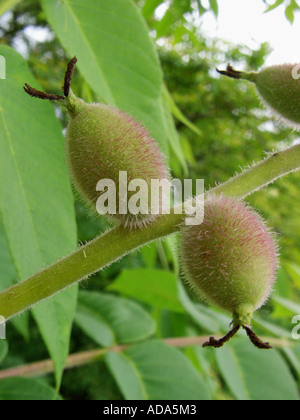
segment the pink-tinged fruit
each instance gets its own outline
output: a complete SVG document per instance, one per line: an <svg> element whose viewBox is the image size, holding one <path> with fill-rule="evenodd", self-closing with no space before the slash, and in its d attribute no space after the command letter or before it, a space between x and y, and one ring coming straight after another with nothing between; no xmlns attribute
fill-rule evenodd
<svg viewBox="0 0 300 420"><path fill-rule="evenodd" d="M278 263L277 245L274 235L270 231L261 217L253 210L242 202L232 198L217 196L210 196L205 203L205 209L204 222L200 225L183 228L180 243L180 249L181 261L186 281L200 297L217 306L233 314L233 322L235 326L250 326L253 313L265 303L271 292L275 280Z"/></svg>
<svg viewBox="0 0 300 420"><path fill-rule="evenodd" d="M109 179L114 181L117 187L116 192L117 213L111 217L120 220L123 224L133 227L140 227L154 220L156 216L150 213L150 197L148 197L149 214L140 214L134 215L129 212L125 214L119 214L119 171L127 172L128 183L134 179L143 179L148 185L148 190L151 191L151 180L156 179L160 180L169 178L164 161L164 157L160 151L157 143L149 134L146 129L130 116L115 108L104 104L84 104L80 102L77 110L73 115L66 132L66 151L68 163L72 180L77 189L88 203L95 207L100 194L96 189L98 181L104 179ZM128 200L136 192L128 193Z"/></svg>

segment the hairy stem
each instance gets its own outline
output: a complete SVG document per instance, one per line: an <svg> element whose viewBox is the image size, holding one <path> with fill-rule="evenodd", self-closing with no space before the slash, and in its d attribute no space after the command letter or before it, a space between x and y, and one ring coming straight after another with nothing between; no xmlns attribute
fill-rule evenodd
<svg viewBox="0 0 300 420"><path fill-rule="evenodd" d="M280 178L292 172L294 172L300 169L300 145L296 145L282 151L271 154L264 160L243 171L242 173L211 190L213 192L217 194L221 193L225 195L233 196L239 198L244 198L254 192L259 190Z"/></svg>
<svg viewBox="0 0 300 420"><path fill-rule="evenodd" d="M150 242L176 232L184 221L184 216L174 211L167 215L160 215L152 224L141 230L130 230L122 226L118 226L100 236L68 256L60 260L23 281L0 293L0 313L6 320L29 308L34 304L51 296L107 266L132 251ZM287 149L271 155L261 162L255 165L221 185L210 190L207 194L222 194L242 199L255 191L260 189L279 178L289 173L300 169L300 145L296 145ZM182 203L175 209L182 208Z"/></svg>

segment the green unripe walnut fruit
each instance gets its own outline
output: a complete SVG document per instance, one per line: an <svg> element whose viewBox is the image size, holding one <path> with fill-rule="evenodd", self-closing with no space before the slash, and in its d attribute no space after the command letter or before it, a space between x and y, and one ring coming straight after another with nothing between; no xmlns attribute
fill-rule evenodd
<svg viewBox="0 0 300 420"><path fill-rule="evenodd" d="M101 193L96 188L99 181L107 179L113 181L116 188L115 193L115 214L109 214L110 218L120 220L123 224L133 227L140 227L154 220L156 215L152 214L148 195L151 185L151 180L169 179L169 175L164 162L164 158L156 142L149 134L145 128L130 116L115 108L102 103L88 104L76 97L70 89L71 76L77 60L74 58L70 63L65 77L64 96L50 95L37 91L26 84L25 91L32 96L56 101L67 109L71 117L66 132L66 154L71 178L76 188L87 203L91 205L99 211L105 210L104 206L99 207L99 197ZM128 183L132 180L144 180L148 187L147 196L144 200L147 204L143 212L132 214L127 207L128 202L135 192L126 191L126 195L120 196L121 192L119 186L120 172L126 173ZM127 202L124 210L120 211L120 204L122 200ZM159 203L161 211L163 203Z"/></svg>
<svg viewBox="0 0 300 420"><path fill-rule="evenodd" d="M233 314L233 323L235 328L245 327L250 328L253 313L264 304L271 292L275 279L278 262L276 240L261 217L242 202L232 198L217 196L211 196L206 200L204 210L204 220L202 224L197 226L191 226L183 228L180 241L180 250L181 262L186 281L201 298Z"/></svg>
<svg viewBox="0 0 300 420"><path fill-rule="evenodd" d="M108 179L114 181L116 187L116 215L125 225L136 226L141 226L153 220L155 215L147 214L119 214L119 178L120 172L126 172L128 180L141 179L147 182L149 192L152 179L168 179L168 174L164 164L163 157L156 142L152 139L146 130L130 116L115 108L104 104L86 104L76 98L72 100L75 110L72 110L72 118L67 128L66 135L66 145L67 157L71 175L74 184L83 197L95 206L99 195L96 186L99 180ZM127 192L127 201L133 195ZM150 208L150 204L147 198L147 202Z"/></svg>
<svg viewBox="0 0 300 420"><path fill-rule="evenodd" d="M263 102L268 106L283 120L289 125L296 129L300 129L300 90L299 65L293 64L281 64L267 67L256 73L254 72L249 73L236 71L229 65L226 71L220 71L220 73L236 79L244 79L255 83L258 92Z"/></svg>

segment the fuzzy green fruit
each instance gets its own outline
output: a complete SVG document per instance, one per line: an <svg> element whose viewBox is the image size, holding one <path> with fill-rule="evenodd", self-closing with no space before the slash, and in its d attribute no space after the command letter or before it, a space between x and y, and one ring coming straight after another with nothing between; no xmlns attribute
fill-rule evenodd
<svg viewBox="0 0 300 420"><path fill-rule="evenodd" d="M219 73L238 79L245 79L255 83L258 92L263 102L272 109L275 114L293 128L300 129L300 90L299 65L293 64L284 64L280 65L276 65L264 68L258 73L253 72L251 73L235 71L230 65L225 72L221 71Z"/></svg>
<svg viewBox="0 0 300 420"><path fill-rule="evenodd" d="M156 180L168 179L169 175L164 162L164 158L159 149L157 142L152 138L144 127L127 114L111 106L101 103L88 104L76 97L70 89L71 78L77 60L75 56L70 62L65 77L64 96L45 94L25 84L25 91L31 96L55 101L67 109L71 117L66 132L66 155L71 178L76 188L85 201L92 207L103 214L107 208L106 203L99 200L100 196L107 192L97 188L98 181L109 180L114 183L114 212L107 214L110 219L119 220L123 224L134 228L143 226L153 221L157 215L151 213L150 199L151 181ZM127 182L125 194L119 184L120 173L126 173L126 179L128 183L133 180L142 180L147 187L147 191L142 190L140 202L144 205L138 206L142 211L135 214L128 209L128 202L137 191L127 191ZM158 210L162 211L163 203L161 198Z"/></svg>
<svg viewBox="0 0 300 420"><path fill-rule="evenodd" d="M204 222L200 225L183 228L180 243L180 252L181 262L186 281L200 297L217 306L233 314L233 323L235 327L250 327L253 313L264 304L271 292L275 277L278 264L277 247L274 236L266 226L263 220L258 214L241 202L235 199L218 196L210 196L205 203Z"/></svg>
<svg viewBox="0 0 300 420"><path fill-rule="evenodd" d="M125 214L119 214L119 190L118 186L120 171L127 172L128 181L135 179L141 179L147 182L149 192L152 179L168 179L168 174L164 162L163 156L157 144L150 136L143 126L136 122L132 117L117 109L104 104L86 104L76 98L72 98L72 118L67 128L66 135L66 149L69 169L74 184L83 197L95 207L100 194L95 188L99 180L110 179L116 183L116 205L117 212L115 217L121 220L123 224L138 227L151 222L156 216L151 214L141 214L134 215L129 212ZM135 193L128 192L127 200ZM149 207L151 203L147 200Z"/></svg>
<svg viewBox="0 0 300 420"><path fill-rule="evenodd" d="M255 82L257 89L265 103L271 107L273 111L277 112L279 116L290 122L294 126L300 128L300 80L293 77L293 72L297 65L287 64L282 65L272 66L264 69L255 75L253 75L253 81Z"/></svg>

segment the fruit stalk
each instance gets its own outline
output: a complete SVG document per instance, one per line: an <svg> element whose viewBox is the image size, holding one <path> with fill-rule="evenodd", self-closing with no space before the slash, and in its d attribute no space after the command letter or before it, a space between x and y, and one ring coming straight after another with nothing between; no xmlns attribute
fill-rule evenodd
<svg viewBox="0 0 300 420"><path fill-rule="evenodd" d="M226 76L230 78L236 79L240 80L239 79L247 80L252 82L255 83L256 77L256 73L254 72L244 72L235 70L229 63L226 69L227 70L221 70L217 69L218 73L222 75Z"/></svg>

